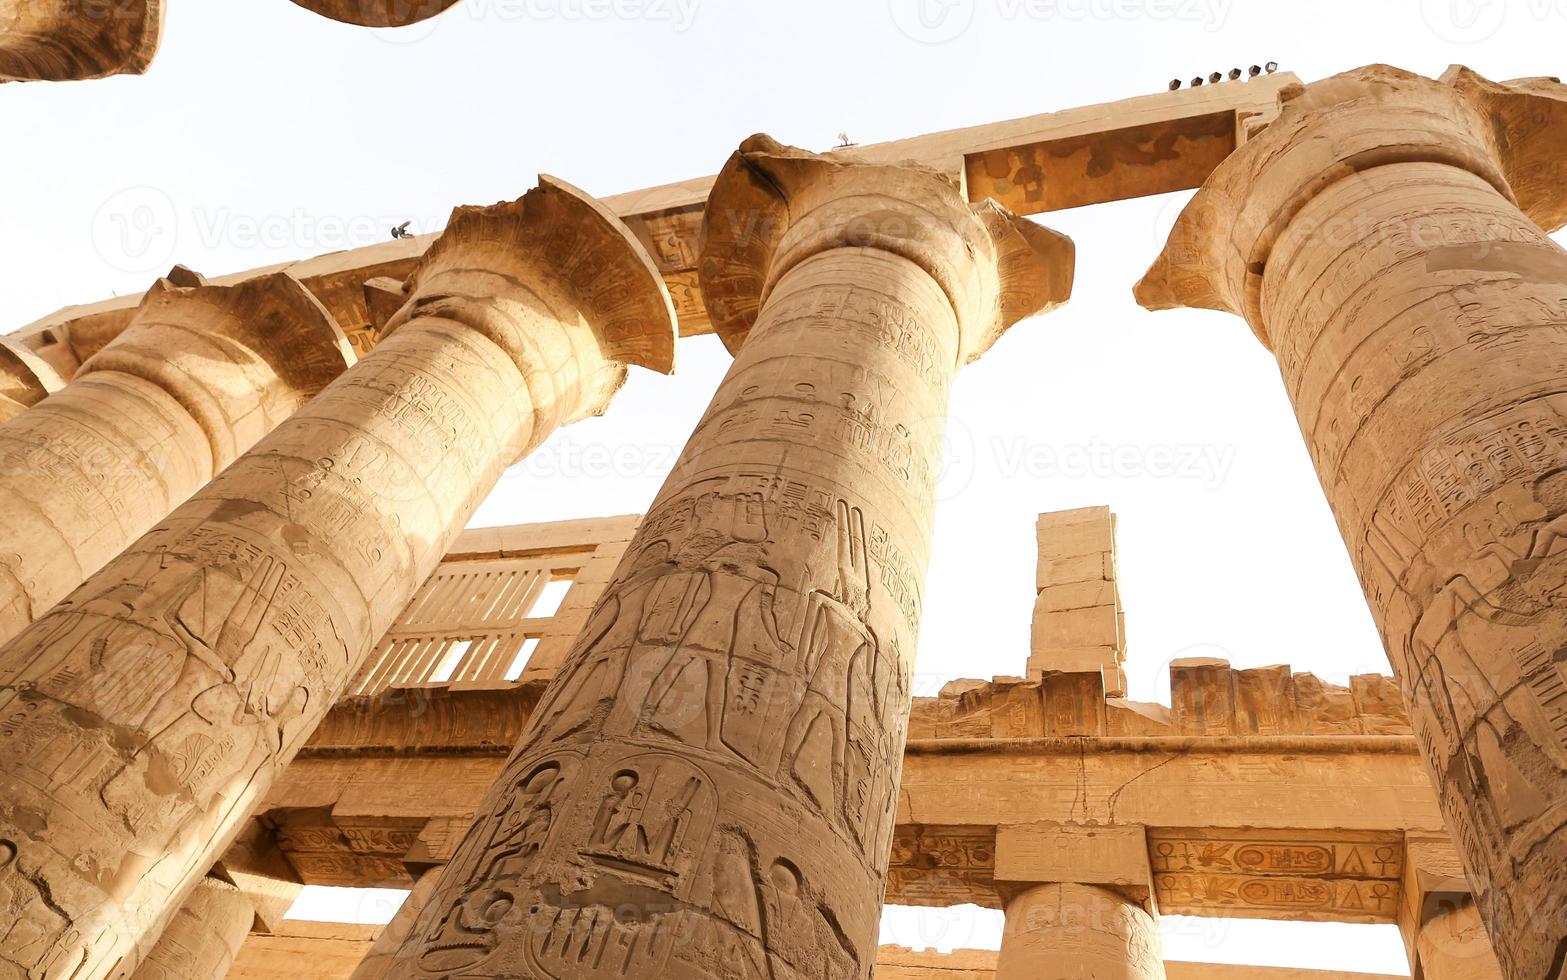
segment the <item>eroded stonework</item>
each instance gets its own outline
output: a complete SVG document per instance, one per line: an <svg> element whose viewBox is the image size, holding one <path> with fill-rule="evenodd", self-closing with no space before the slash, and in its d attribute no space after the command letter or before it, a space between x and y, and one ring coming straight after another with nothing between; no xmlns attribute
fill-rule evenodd
<svg viewBox="0 0 1567 980"><path fill-rule="evenodd" d="M165 0L0 0L0 81L60 81L96 78L120 73L139 74L147 70L160 44Z"/></svg>
<svg viewBox="0 0 1567 980"><path fill-rule="evenodd" d="M434 17L456 4L460 0L291 0L298 5L333 20L366 27L398 27L411 25Z"/></svg>
<svg viewBox="0 0 1567 980"><path fill-rule="evenodd" d="M504 975L550 977L867 979L872 969L929 538L935 461L950 383L958 365L982 353L1011 322L1063 300L1070 281L1070 243L989 205L971 209L937 173L823 158L755 137L731 159L708 202L703 287L720 333L737 357L575 647L534 713L530 727L451 862L388 977Z"/></svg>
<svg viewBox="0 0 1567 980"><path fill-rule="evenodd" d="M1513 980L1555 977L1567 969L1567 924L1541 896L1567 892L1567 624L1561 539L1567 527L1567 407L1561 400L1567 289L1567 254L1545 234L1567 220L1559 131L1567 115L1567 89L1549 79L1496 84L1458 67L1438 81L1375 65L1287 93L1279 119L1219 167L1178 220L1166 250L1137 289L1147 307L1202 306L1241 314L1276 355L1303 433L1376 618L1503 967Z"/></svg>
<svg viewBox="0 0 1567 980"><path fill-rule="evenodd" d="M78 369L72 382L0 426L0 493L9 505L0 509L0 643L6 641L113 558L354 363L355 358L335 320L296 279L281 273L228 287L204 285L193 274L187 287L163 278L146 293L130 326ZM48 368L33 364L42 385Z"/></svg>
<svg viewBox="0 0 1567 980"><path fill-rule="evenodd" d="M632 362L667 369L676 331L667 295L645 254L596 201L547 177L519 202L459 211L409 283L408 298L388 340L0 652L0 885L25 895L20 918L0 924L0 973L79 980L120 975L134 965L188 892L243 828L250 811L344 689L361 661L430 572L504 469L563 424L603 410Z"/></svg>

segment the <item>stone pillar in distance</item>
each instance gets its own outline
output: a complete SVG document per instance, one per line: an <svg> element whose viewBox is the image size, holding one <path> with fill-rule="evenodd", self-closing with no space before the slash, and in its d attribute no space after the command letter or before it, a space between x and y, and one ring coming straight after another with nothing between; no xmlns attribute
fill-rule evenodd
<svg viewBox="0 0 1567 980"><path fill-rule="evenodd" d="M165 278L152 286L121 336L85 362L67 385L0 426L0 561L0 643L10 639L149 529L354 362L353 352L334 318L298 280L282 272L231 286L177 286Z"/></svg>
<svg viewBox="0 0 1567 980"><path fill-rule="evenodd" d="M247 898L234 884L209 876L201 879L188 894L182 907L170 918L159 939L132 976L132 980L223 980L251 929L255 911Z"/></svg>
<svg viewBox="0 0 1567 980"><path fill-rule="evenodd" d="M386 977L487 977L868 980L874 965L942 435L950 386L959 367L983 353L1010 324L1064 301L1071 287L1070 241L988 203L971 206L944 175L923 169L862 164L849 155L818 156L754 136L728 161L707 202L700 276L710 315L736 359L462 844Z"/></svg>
<svg viewBox="0 0 1567 980"><path fill-rule="evenodd" d="M191 889L245 825L249 812L339 696L365 656L435 566L503 470L563 424L604 410L632 363L669 371L676 333L672 306L655 267L627 229L596 201L557 181L542 177L540 186L516 203L459 210L409 280L408 300L375 350L0 652L0 887L22 897L23 917L0 931L0 975L96 980L128 972Z"/></svg>
<svg viewBox="0 0 1567 980"><path fill-rule="evenodd" d="M1456 67L1438 81L1374 65L1284 93L1281 116L1218 167L1178 220L1165 250L1136 290L1145 308L1202 307L1240 314L1276 356L1300 426L1399 679L1442 806L1508 980L1556 978L1567 955L1567 924L1556 901L1567 881L1567 575L1567 255L1543 231L1567 224L1567 89L1547 78L1496 84Z"/></svg>

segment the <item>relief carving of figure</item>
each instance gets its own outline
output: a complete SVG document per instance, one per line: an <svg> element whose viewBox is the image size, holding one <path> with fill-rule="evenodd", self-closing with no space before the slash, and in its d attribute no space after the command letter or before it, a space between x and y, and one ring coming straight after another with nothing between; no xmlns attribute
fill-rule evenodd
<svg viewBox="0 0 1567 980"><path fill-rule="evenodd" d="M807 684L803 700L787 727L782 768L825 810L843 806L848 799L846 755L848 746L851 691L869 690L878 640L868 625L870 602L869 560L863 514L842 501L838 506L838 575L835 593L813 592L809 598L805 634L801 642ZM832 751L825 775L819 758L800 759L819 723L825 724Z"/></svg>

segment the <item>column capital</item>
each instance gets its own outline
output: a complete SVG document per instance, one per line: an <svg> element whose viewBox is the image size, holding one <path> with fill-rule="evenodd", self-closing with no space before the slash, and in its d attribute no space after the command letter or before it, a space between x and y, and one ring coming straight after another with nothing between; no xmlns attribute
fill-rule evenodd
<svg viewBox="0 0 1567 980"><path fill-rule="evenodd" d="M1536 78L1497 83L1457 65L1435 80L1385 65L1370 65L1306 85L1281 90L1279 117L1220 164L1179 216L1164 249L1134 290L1138 303L1151 310L1193 306L1243 315L1265 345L1273 347L1260 308L1261 283L1275 240L1309 202L1330 186L1388 164L1437 163L1453 166L1481 177L1549 232L1567 223L1567 158L1560 133L1567 129L1567 88L1554 79Z"/></svg>
<svg viewBox="0 0 1567 980"><path fill-rule="evenodd" d="M0 0L0 81L63 81L96 78L117 74L139 74L145 72L159 48L164 16L164 0Z"/></svg>
<svg viewBox="0 0 1567 980"><path fill-rule="evenodd" d="M119 371L154 383L174 397L197 422L213 446L214 470L221 468L352 365L356 359L348 339L324 305L292 275L280 272L228 286L208 285L196 275L197 285L180 285L168 278L158 280L147 292L125 332L81 365L78 378L100 371ZM236 386L231 371L243 376L250 384Z"/></svg>
<svg viewBox="0 0 1567 980"><path fill-rule="evenodd" d="M1068 237L1016 216L991 200L971 205L948 177L913 163L895 166L862 162L846 152L819 154L783 145L760 133L744 141L717 178L704 213L700 270L703 295L714 327L732 353L740 348L773 286L790 270L811 256L836 248L870 248L899 255L917 264L936 280L953 304L961 330L960 364L977 359L1011 324L1064 303L1071 293L1075 248Z"/></svg>
<svg viewBox="0 0 1567 980"><path fill-rule="evenodd" d="M333 20L364 27L399 27L414 24L438 15L456 4L460 0L292 0L296 5Z"/></svg>
<svg viewBox="0 0 1567 980"><path fill-rule="evenodd" d="M0 423L7 420L61 388L64 382L52 366L24 346L0 338Z"/></svg>
<svg viewBox="0 0 1567 980"><path fill-rule="evenodd" d="M629 229L597 200L563 181L541 174L537 186L515 202L455 209L446 228L404 283L405 302L383 327L383 339L414 318L434 317L456 321L486 336L522 366L538 361L538 339L529 332L542 310L551 324L563 316L580 320L598 341L598 354L614 365L596 391L584 390L579 408L567 414L569 420L602 413L623 379L625 364L668 374L674 371L677 324L673 304L656 266ZM568 303L575 311L553 308Z"/></svg>

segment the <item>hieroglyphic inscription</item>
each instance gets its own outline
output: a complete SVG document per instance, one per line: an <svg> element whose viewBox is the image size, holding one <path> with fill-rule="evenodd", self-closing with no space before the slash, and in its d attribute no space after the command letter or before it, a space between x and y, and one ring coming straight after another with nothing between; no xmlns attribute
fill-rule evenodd
<svg viewBox="0 0 1567 980"><path fill-rule="evenodd" d="M932 271L896 253L827 244L800 260L773 287L726 377L532 719L523 739L388 975L407 978L513 974L565 980L595 977L730 980L867 980L873 965L878 901L883 896L910 695L910 676L941 426L961 344L957 310ZM759 209L708 202L709 227L737 237L703 252L701 270L711 309L759 306L760 252L788 234L779 201ZM933 174L878 168L868 179L909 180L923 204L939 198L952 220L933 226L912 206L896 227L918 228L968 264L996 261L990 236L950 185ZM540 794L547 783L552 824L526 862L496 863L495 821ZM714 198L756 192L738 154ZM975 308L997 310L1000 299L981 285Z"/></svg>

